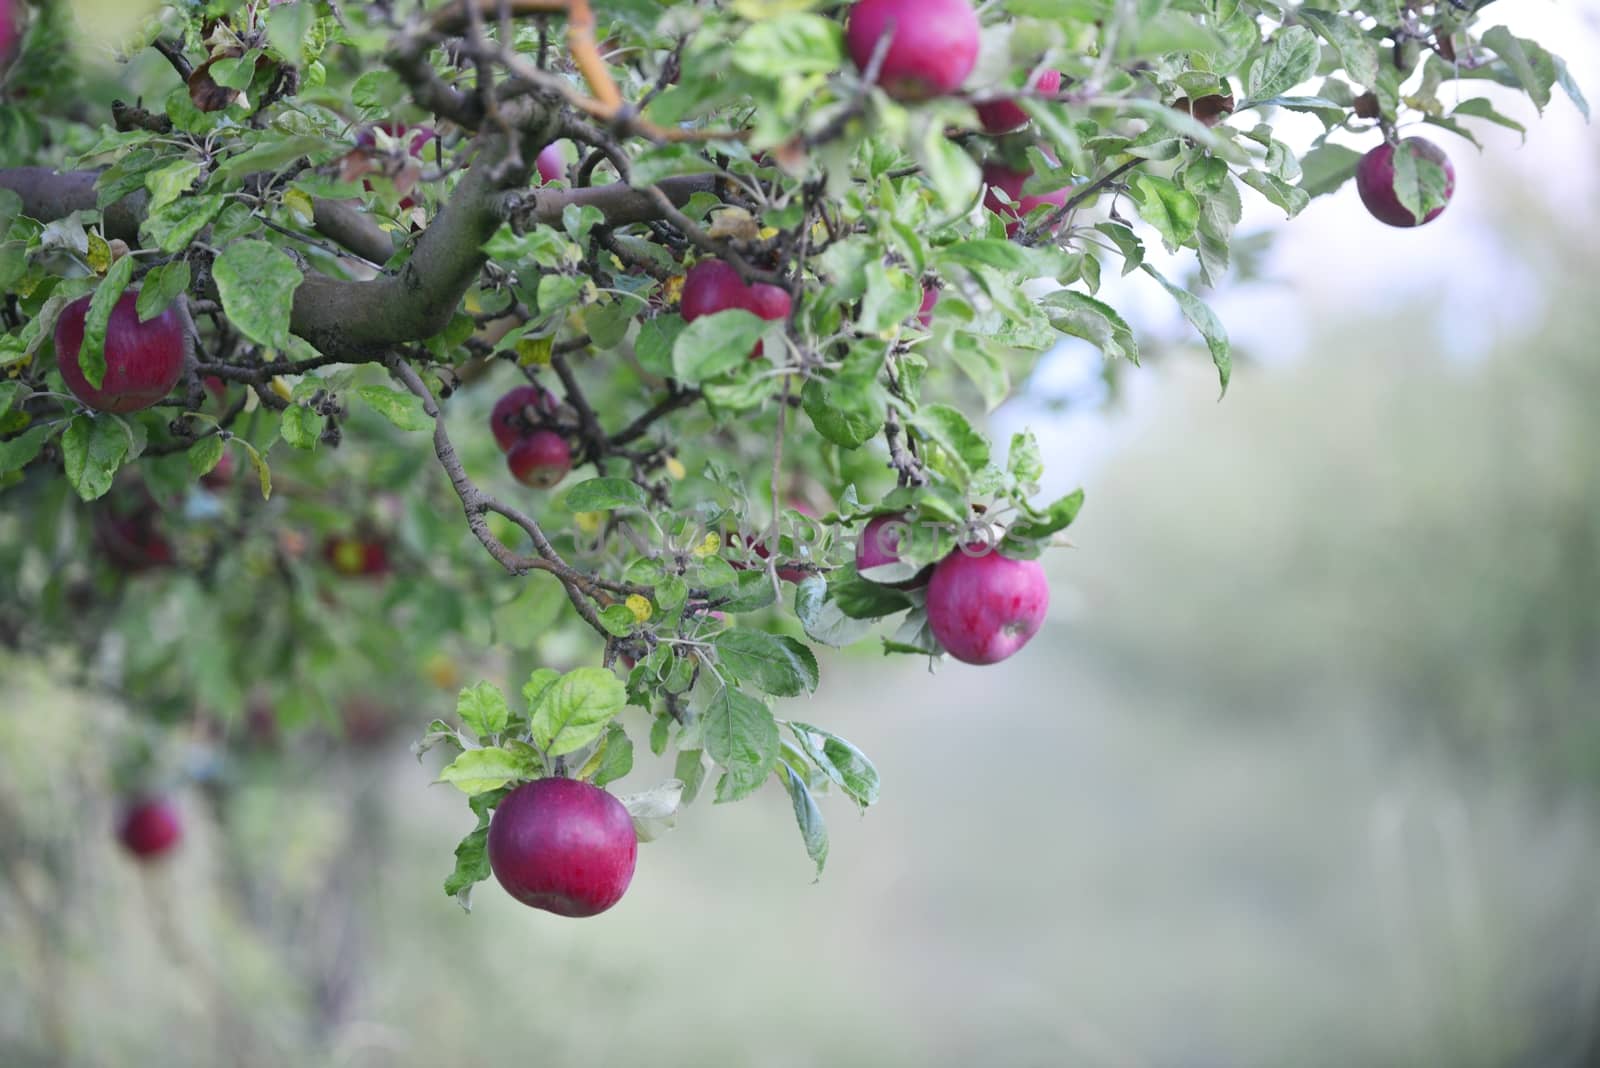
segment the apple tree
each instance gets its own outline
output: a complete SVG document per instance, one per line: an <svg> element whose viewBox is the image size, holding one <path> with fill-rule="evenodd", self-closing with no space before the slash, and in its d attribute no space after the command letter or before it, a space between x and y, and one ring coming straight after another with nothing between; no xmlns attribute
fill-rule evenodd
<svg viewBox="0 0 1600 1068"><path fill-rule="evenodd" d="M1263 198L1290 219L1352 177L1375 220L1400 227L1433 222L1453 196L1456 175L1434 136L1470 140L1480 123L1520 126L1471 89L1480 80L1521 89L1541 111L1558 89L1586 107L1560 58L1493 21L1489 0L997 0L978 9L967 0L454 0L444 3L192 0L149 8L131 34L104 41L65 4L0 0L0 290L0 640L59 662L156 723L216 722L234 737L332 722L352 737L404 723L447 757L439 776L464 792L474 818L445 887L463 901L492 871L519 901L573 916L603 911L627 889L636 853L700 793L734 802L765 786L786 791L818 872L829 854L820 794L868 807L880 789L871 760L789 701L820 686L816 649L876 640L885 653L995 664L1020 650L1044 623L1049 593L1040 559L1079 513L1082 493L1041 500L1042 451L1029 433L991 442L981 416L1027 385L1033 365L1065 335L1098 346L1113 377L1141 359L1135 329L1099 295L1105 271L1131 276L1176 301L1225 392L1233 363L1227 332L1200 294L1224 283L1245 198ZM141 798L124 830L136 853L158 854L179 836L159 798ZM673 757L675 778L613 797L639 745ZM1293 147L1280 131L1284 115L1309 116L1321 133Z"/></svg>

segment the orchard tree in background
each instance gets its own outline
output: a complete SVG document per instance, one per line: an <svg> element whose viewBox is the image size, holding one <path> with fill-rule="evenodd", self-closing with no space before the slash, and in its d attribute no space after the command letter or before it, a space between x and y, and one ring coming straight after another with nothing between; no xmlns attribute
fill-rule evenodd
<svg viewBox="0 0 1600 1068"><path fill-rule="evenodd" d="M322 720L357 743L427 719L419 687L459 688L463 665L527 680L514 700L489 680L468 684L415 748L441 747L476 819L445 886L463 902L491 870L519 901L570 916L603 912L628 888L636 853L704 789L731 802L777 780L820 872L829 846L816 795L834 789L864 808L878 799L878 773L855 746L787 710L820 683L814 646L849 646L879 629L884 652L992 664L1020 650L1044 622L1049 591L1039 558L1077 516L1082 493L1041 501L1042 454L1027 432L997 447L980 424L1064 334L1101 348L1108 377L1140 357L1133 329L1098 296L1103 271L1142 272L1195 326L1225 391L1232 363L1225 327L1195 293L1223 282L1244 197L1260 195L1291 218L1352 177L1377 221L1407 227L1435 220L1455 190L1453 167L1422 126L1470 140L1476 123L1522 127L1469 90L1478 79L1521 88L1541 111L1558 88L1586 108L1561 59L1485 17L1488 1L1056 0L817 0L471 0L434 5L313 2L185 3L152 9L134 38L96 44L69 4L0 3L4 103L0 107L0 284L6 293L0 351L0 640L69 665L159 724L209 723L247 742ZM180 827L149 760L127 762L124 842L141 856L176 845ZM618 798L603 789L630 773L637 744L676 754L674 779ZM1298 154L1274 130L1285 112L1313 116L1323 133ZM1152 245L1193 257L1174 279L1146 258Z"/></svg>

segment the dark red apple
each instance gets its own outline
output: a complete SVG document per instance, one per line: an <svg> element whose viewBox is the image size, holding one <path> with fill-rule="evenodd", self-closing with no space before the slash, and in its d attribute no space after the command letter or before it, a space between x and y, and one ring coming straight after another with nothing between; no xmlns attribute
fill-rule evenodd
<svg viewBox="0 0 1600 1068"><path fill-rule="evenodd" d="M1394 146L1386 143L1368 152L1357 165L1356 180L1358 192L1369 213L1382 222L1391 226L1408 228L1420 225L1413 213L1402 204L1395 192ZM1419 137L1411 137L1399 142L1417 160L1432 163L1442 168L1445 175L1444 203L1427 212L1421 223L1430 222L1443 212L1454 192L1455 176L1453 167L1444 152L1431 142Z"/></svg>
<svg viewBox="0 0 1600 1068"><path fill-rule="evenodd" d="M747 300L747 287L742 278L732 266L718 259L699 260L686 274L681 297L681 313L685 322L692 322L701 317L732 308L745 308Z"/></svg>
<svg viewBox="0 0 1600 1068"><path fill-rule="evenodd" d="M90 385L80 369L79 358L91 296L85 295L63 308L56 325L54 337L59 371L69 390L89 407L105 412L126 413L148 408L167 396L181 377L189 345L181 313L174 304L152 319L141 323L136 312L137 290L128 289L120 296L110 315L104 344L105 374L99 388Z"/></svg>
<svg viewBox="0 0 1600 1068"><path fill-rule="evenodd" d="M22 22L24 14L16 0L0 0L0 70L4 69L15 55L22 35Z"/></svg>
<svg viewBox="0 0 1600 1068"><path fill-rule="evenodd" d="M846 44L856 66L865 73L881 38L889 34L890 40L876 81L890 96L903 100L921 100L953 91L961 85L975 65L979 49L980 23L969 0L857 0L849 12L846 30Z"/></svg>
<svg viewBox="0 0 1600 1068"><path fill-rule="evenodd" d="M637 858L637 839L630 814L617 798L590 784L567 778L544 778L519 786L502 800L492 815L486 848L494 875L509 894L526 905L568 917L589 917L608 910L622 898L632 880Z"/></svg>
<svg viewBox="0 0 1600 1068"><path fill-rule="evenodd" d="M541 180L546 183L560 179L565 179L567 174L567 163L562 143L558 141L546 146L536 157L536 167Z"/></svg>
<svg viewBox="0 0 1600 1068"><path fill-rule="evenodd" d="M1049 588L1044 569L1038 561L1010 559L992 550L977 556L959 548L937 564L928 585L926 603L929 624L936 638L953 657L967 663L985 665L999 662L1018 652L1033 636L1043 623L1049 603Z"/></svg>
<svg viewBox="0 0 1600 1068"><path fill-rule="evenodd" d="M547 489L556 485L570 472L572 465L571 449L564 437L555 431L540 429L515 442L507 454L508 467L517 481L534 488Z"/></svg>
<svg viewBox="0 0 1600 1068"><path fill-rule="evenodd" d="M917 320L922 327L927 328L931 325L932 313L940 298L939 289L931 283L923 282L923 297L917 315Z"/></svg>
<svg viewBox="0 0 1600 1068"><path fill-rule="evenodd" d="M1022 107L1010 99L991 101L977 106L976 110L985 132L992 134L1002 134L1016 130L1027 124L1028 116ZM1060 90L1062 76L1060 71L1053 70L1042 73L1033 84L1032 89L1042 95L1054 94Z"/></svg>
<svg viewBox="0 0 1600 1068"><path fill-rule="evenodd" d="M168 852L180 842L183 833L181 816L175 804L166 797L135 798L125 809L118 826L118 837L126 849L141 861L151 860Z"/></svg>
<svg viewBox="0 0 1600 1068"><path fill-rule="evenodd" d="M119 514L107 511L96 513L93 527L95 540L102 553L115 569L125 574L135 574L172 565L176 559L174 550L159 526L159 510L153 501L147 501L132 511Z"/></svg>
<svg viewBox="0 0 1600 1068"><path fill-rule="evenodd" d="M1006 224L1006 235L1014 237L1021 225L1021 220L1041 204L1059 207L1065 204L1070 194L1070 186L1046 193L1023 195L1022 188L1033 172L1015 170L998 161L992 161L984 165L982 173L984 183L990 187L985 196L985 206L996 213L1012 220ZM1004 191L1012 203L1004 203L994 194L996 189Z"/></svg>
<svg viewBox="0 0 1600 1068"><path fill-rule="evenodd" d="M898 513L873 517L863 529L856 546L855 560L858 573L900 562L898 547L906 526L906 518ZM884 584L901 589L913 589L928 583L932 569L926 567L910 578ZM870 581L874 581L870 576L863 574Z"/></svg>
<svg viewBox="0 0 1600 1068"><path fill-rule="evenodd" d="M323 541L322 554L324 559L336 572L351 577L380 577L388 574L392 568L385 542L381 539L348 535L330 535Z"/></svg>
<svg viewBox="0 0 1600 1068"><path fill-rule="evenodd" d="M497 444L502 452L507 452L520 439L531 433L534 428L532 417L555 413L559 403L555 395L534 385L525 385L514 388L502 396L495 404L490 417L491 429Z"/></svg>

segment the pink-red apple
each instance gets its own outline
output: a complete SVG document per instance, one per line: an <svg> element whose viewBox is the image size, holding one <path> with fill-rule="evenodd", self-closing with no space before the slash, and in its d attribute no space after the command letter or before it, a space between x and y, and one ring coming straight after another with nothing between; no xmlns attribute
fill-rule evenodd
<svg viewBox="0 0 1600 1068"><path fill-rule="evenodd" d="M1401 203L1395 191L1394 145L1385 143L1365 154L1357 166L1356 182L1359 195L1370 213L1380 221L1392 226L1409 228L1420 225L1414 214ZM1427 212L1421 223L1430 222L1443 212L1454 192L1455 178L1453 167L1444 152L1436 144L1419 137L1409 137L1399 143L1418 161L1425 161L1442 168L1445 177L1444 196L1445 204L1440 204Z"/></svg>
<svg viewBox="0 0 1600 1068"><path fill-rule="evenodd" d="M547 183L560 179L565 179L567 174L567 162L562 142L557 141L547 146L536 156L536 166L541 182Z"/></svg>
<svg viewBox="0 0 1600 1068"><path fill-rule="evenodd" d="M120 296L111 313L104 341L105 372L100 387L91 386L80 368L80 354L91 297L87 294L62 309L53 334L60 373L69 390L89 407L105 412L126 413L148 408L167 396L181 377L188 349L188 340L181 312L172 304L148 322L140 322L136 310L137 290L128 289Z"/></svg>
<svg viewBox="0 0 1600 1068"><path fill-rule="evenodd" d="M168 852L178 844L183 833L181 816L175 804L167 798L157 796L135 799L124 810L118 826L118 838L127 850L136 858L142 861L152 860Z"/></svg>
<svg viewBox="0 0 1600 1068"><path fill-rule="evenodd" d="M1032 175L1031 171L1015 170L998 161L992 161L984 165L982 172L983 181L989 187L984 202L986 207L1011 221L1006 224L1007 236L1015 236L1021 225L1021 220L1041 205L1059 207L1065 204L1070 194L1070 186L1042 194L1023 195L1023 186ZM1010 202L1005 204L994 192L998 189L1005 193Z"/></svg>
<svg viewBox="0 0 1600 1068"><path fill-rule="evenodd" d="M889 95L902 100L923 100L953 91L961 85L975 65L979 49L980 23L969 0L857 0L848 14L845 42L857 68L866 72L882 37L890 37L876 81Z"/></svg>
<svg viewBox="0 0 1600 1068"><path fill-rule="evenodd" d="M855 559L857 571L871 581L876 581L864 573L871 569L900 563L899 545L906 528L906 518L899 514L874 516L863 529L856 544ZM884 584L901 589L913 589L928 583L932 569L925 568L909 578Z"/></svg>
<svg viewBox="0 0 1600 1068"><path fill-rule="evenodd" d="M781 287L766 283L747 284L733 267L718 259L705 259L694 265L685 276L680 308L684 322L692 322L703 316L730 309L741 308L767 321L786 321L792 309L791 293ZM758 358L763 354L764 342L758 341L752 350L751 359Z"/></svg>
<svg viewBox="0 0 1600 1068"><path fill-rule="evenodd" d="M985 665L1000 662L1019 651L1038 631L1048 610L1049 590L1044 568L1036 560L1016 560L991 550L978 556L959 548L936 564L927 589L926 607L930 628L943 647L956 659L972 664Z"/></svg>
<svg viewBox="0 0 1600 1068"><path fill-rule="evenodd" d="M1024 109L1012 99L1000 99L978 105L976 110L985 132L997 135L1017 130L1027 124L1028 116ZM1058 92L1061 86L1062 76L1060 71L1052 70L1040 74L1031 88L1040 95L1049 95Z"/></svg>
<svg viewBox="0 0 1600 1068"><path fill-rule="evenodd" d="M493 874L512 898L532 907L568 917L589 917L608 910L622 898L632 879L637 859L637 838L629 812L614 796L590 784L567 778L545 778L521 785L508 794L493 812L487 839L487 850Z"/></svg>
<svg viewBox="0 0 1600 1068"><path fill-rule="evenodd" d="M517 480L533 488L547 489L556 485L570 472L572 465L571 449L564 437L555 431L540 429L517 441L507 453L508 468Z"/></svg>
<svg viewBox="0 0 1600 1068"><path fill-rule="evenodd" d="M923 282L923 296L917 314L917 320L922 327L926 328L931 325L932 313L940 298L939 288L927 282Z"/></svg>
<svg viewBox="0 0 1600 1068"><path fill-rule="evenodd" d="M524 385L515 388L503 395L495 404L490 417L491 430L501 452L508 452L517 441L534 432L534 418L554 414L559 403L555 395L534 385Z"/></svg>

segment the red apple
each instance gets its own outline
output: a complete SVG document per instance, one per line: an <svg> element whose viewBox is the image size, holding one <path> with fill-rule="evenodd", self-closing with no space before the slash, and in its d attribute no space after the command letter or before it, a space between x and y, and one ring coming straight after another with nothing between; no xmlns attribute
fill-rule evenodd
<svg viewBox="0 0 1600 1068"><path fill-rule="evenodd" d="M568 474L572 466L571 450L565 438L555 431L540 429L515 442L507 454L508 467L517 481L534 488L547 489L556 485Z"/></svg>
<svg viewBox="0 0 1600 1068"><path fill-rule="evenodd" d="M906 526L906 518L898 513L873 517L863 529L856 546L855 560L858 573L864 573L870 569L900 563L898 547ZM925 568L910 578L884 584L901 589L913 589L928 583L932 568ZM869 576L862 574L871 581L875 581Z"/></svg>
<svg viewBox="0 0 1600 1068"><path fill-rule="evenodd" d="M18 10L19 6L16 0L0 0L0 71L6 66L14 56L22 35L22 21L25 16L23 11Z"/></svg>
<svg viewBox="0 0 1600 1068"><path fill-rule="evenodd" d="M536 167L541 180L546 183L560 179L565 179L567 175L567 160L560 141L547 145L536 157Z"/></svg>
<svg viewBox="0 0 1600 1068"><path fill-rule="evenodd" d="M1063 206L1070 195L1070 186L1043 194L1023 195L1022 188L1033 172L1014 170L995 160L984 165L982 173L984 183L991 188L985 194L985 206L996 213L1013 221L1006 223L1007 236L1015 236L1021 225L1021 220L1040 205ZM994 193L995 188L1004 191L1012 203L1003 203Z"/></svg>
<svg viewBox="0 0 1600 1068"><path fill-rule="evenodd" d="M1016 130L1027 124L1028 116L1022 107L1010 99L991 101L977 106L977 112L985 132L992 134L1002 134ZM1059 91L1062 79L1061 71L1052 70L1042 73L1033 84L1031 89L1042 95L1054 94Z"/></svg>
<svg viewBox="0 0 1600 1068"><path fill-rule="evenodd" d="M330 535L323 541L322 552L323 558L336 572L351 577L380 577L389 573L392 568L385 541L377 538L365 538L352 535Z"/></svg>
<svg viewBox="0 0 1600 1068"><path fill-rule="evenodd" d="M922 327L927 328L931 325L932 313L940 298L939 288L927 282L923 282L923 297L917 315L917 320Z"/></svg>
<svg viewBox="0 0 1600 1068"><path fill-rule="evenodd" d="M846 30L846 45L857 68L865 72L882 37L889 34L890 40L876 81L889 95L902 100L921 100L953 91L960 86L976 64L981 26L969 0L857 0L849 12Z"/></svg>
<svg viewBox="0 0 1600 1068"><path fill-rule="evenodd" d="M619 800L593 785L568 778L545 778L521 785L506 796L492 814L486 848L494 875L509 894L526 905L568 917L589 917L608 910L622 898L632 880L637 858L637 840L631 817Z"/></svg>
<svg viewBox="0 0 1600 1068"><path fill-rule="evenodd" d="M126 413L148 408L168 395L181 377L188 350L188 340L182 316L174 304L151 320L140 323L136 310L137 290L128 289L120 296L110 315L104 345L105 373L99 388L90 385L80 369L79 358L91 296L85 295L64 308L57 321L54 337L59 371L69 390L89 407L105 412Z"/></svg>
<svg viewBox="0 0 1600 1068"><path fill-rule="evenodd" d="M1419 225L1418 219L1400 201L1395 192L1394 146L1386 143L1368 152L1359 162L1356 174L1357 191L1369 212L1380 221L1391 226L1408 228ZM1426 224L1442 213L1454 192L1455 176L1453 167L1444 152L1431 142L1419 137L1405 138L1401 143L1413 157L1442 167L1445 175L1445 205L1439 205L1428 212L1421 222Z"/></svg>
<svg viewBox="0 0 1600 1068"><path fill-rule="evenodd" d="M176 559L173 547L159 527L159 508L150 500L129 513L96 512L93 529L95 540L102 553L115 569L125 574L135 574L172 565Z"/></svg>
<svg viewBox="0 0 1600 1068"><path fill-rule="evenodd" d="M534 385L525 385L514 388L502 396L495 404L490 417L491 429L497 444L503 453L509 451L516 442L529 434L535 429L530 417L540 415L549 415L555 412L559 404L555 395Z"/></svg>
<svg viewBox="0 0 1600 1068"><path fill-rule="evenodd" d="M381 122L375 127L396 140L404 140L409 131L410 135L407 151L411 157L421 160L428 144L438 138L438 134L431 126L421 125L413 128L403 123ZM358 131L355 144L362 148L373 148L376 144L376 137L371 126ZM408 195L399 200L399 209L407 211L417 206L418 200ZM371 182L364 182L364 188L369 192L372 188Z"/></svg>
<svg viewBox="0 0 1600 1068"><path fill-rule="evenodd" d="M937 564L928 585L926 606L930 627L942 646L956 659L980 666L1000 662L1020 650L1041 627L1049 604L1049 589L1044 569L1038 561L1011 559L991 550L978 556L959 548Z"/></svg>
<svg viewBox="0 0 1600 1068"><path fill-rule="evenodd" d="M178 844L182 837L182 823L180 814L175 804L168 799L159 797L135 799L125 810L118 826L118 836L123 845L139 860L150 860L166 853Z"/></svg>
<svg viewBox="0 0 1600 1068"><path fill-rule="evenodd" d="M233 451L225 449L216 465L207 473L200 478L201 484L207 488L214 491L226 488L232 481L235 471L236 463Z"/></svg>
<svg viewBox="0 0 1600 1068"><path fill-rule="evenodd" d="M742 278L732 266L718 259L704 259L695 264L686 274L682 291L681 312L684 322L692 322L703 316L730 309L747 307L747 287Z"/></svg>

